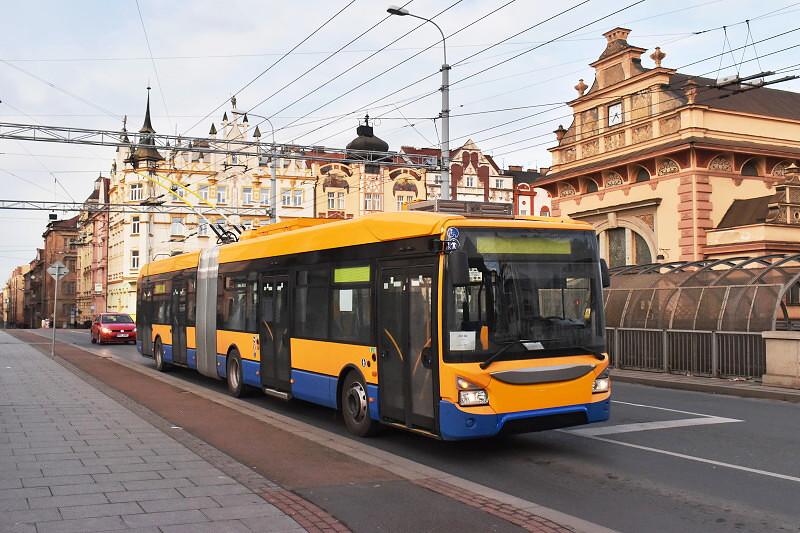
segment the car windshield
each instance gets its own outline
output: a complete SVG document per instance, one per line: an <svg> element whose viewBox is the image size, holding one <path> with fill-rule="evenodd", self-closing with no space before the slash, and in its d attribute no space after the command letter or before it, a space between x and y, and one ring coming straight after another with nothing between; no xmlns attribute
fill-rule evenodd
<svg viewBox="0 0 800 533"><path fill-rule="evenodd" d="M503 351L500 360L583 354L604 350L604 330L596 237L593 232L560 230L465 229L459 232L459 249L467 254L469 283L453 286L451 274L447 281L446 361L467 362L483 361L509 342L514 344Z"/></svg>
<svg viewBox="0 0 800 533"><path fill-rule="evenodd" d="M110 315L101 315L101 323L108 324L133 324L133 321L130 315L124 314L114 314Z"/></svg>

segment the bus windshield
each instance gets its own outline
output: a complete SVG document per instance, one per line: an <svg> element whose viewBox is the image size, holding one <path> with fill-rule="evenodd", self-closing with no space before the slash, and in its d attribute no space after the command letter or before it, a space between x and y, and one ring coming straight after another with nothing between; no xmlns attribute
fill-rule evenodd
<svg viewBox="0 0 800 533"><path fill-rule="evenodd" d="M480 229L459 230L459 251L466 253L469 272L467 284L454 285L449 260L446 293L445 360L449 362L482 362L503 348L501 360L584 354L604 351L604 327L602 311L602 292L595 235L592 231L551 230Z"/></svg>

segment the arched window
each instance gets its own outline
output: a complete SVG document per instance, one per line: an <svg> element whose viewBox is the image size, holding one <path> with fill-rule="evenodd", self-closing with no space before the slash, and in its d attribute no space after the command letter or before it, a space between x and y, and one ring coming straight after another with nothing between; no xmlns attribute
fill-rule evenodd
<svg viewBox="0 0 800 533"><path fill-rule="evenodd" d="M586 184L586 193L591 193L596 192L598 191L598 187L597 183L593 180L589 179Z"/></svg>
<svg viewBox="0 0 800 533"><path fill-rule="evenodd" d="M649 172L646 168L642 167L638 167L638 171L636 177L636 183L639 183L649 181L651 176Z"/></svg>
<svg viewBox="0 0 800 533"><path fill-rule="evenodd" d="M756 159L750 159L742 166L741 173L742 176L757 176L759 175L757 163Z"/></svg>
<svg viewBox="0 0 800 533"><path fill-rule="evenodd" d="M648 264L652 262L652 255L649 247L644 237L634 230L624 227L618 227L605 230L603 233L606 240L606 254L608 263L610 267L624 266L630 264Z"/></svg>
<svg viewBox="0 0 800 533"><path fill-rule="evenodd" d="M540 216L550 216L550 210L547 206L543 206L540 211Z"/></svg>
<svg viewBox="0 0 800 533"><path fill-rule="evenodd" d="M632 232L634 238L633 241L634 250L633 256L637 265L648 264L652 262L652 257L648 245L642 236L636 232Z"/></svg>

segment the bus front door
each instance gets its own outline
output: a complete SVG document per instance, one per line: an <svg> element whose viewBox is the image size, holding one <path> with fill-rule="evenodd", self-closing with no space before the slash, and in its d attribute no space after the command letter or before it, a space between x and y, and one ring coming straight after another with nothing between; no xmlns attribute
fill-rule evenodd
<svg viewBox="0 0 800 533"><path fill-rule="evenodd" d="M435 429L435 385L437 363L438 359L432 317L432 311L434 302L433 265L382 268L378 289L379 297L379 347L379 406L382 419L403 424L409 427L430 430Z"/></svg>
<svg viewBox="0 0 800 533"><path fill-rule="evenodd" d="M172 284L172 321L171 325L172 333L172 359L175 364L187 365L186 327L187 303L187 284L185 280L175 279Z"/></svg>
<svg viewBox="0 0 800 533"><path fill-rule="evenodd" d="M260 284L259 313L258 319L259 329L260 361L262 384L267 388L285 392L290 391L290 364L288 290L288 276L279 276L266 275L261 277Z"/></svg>

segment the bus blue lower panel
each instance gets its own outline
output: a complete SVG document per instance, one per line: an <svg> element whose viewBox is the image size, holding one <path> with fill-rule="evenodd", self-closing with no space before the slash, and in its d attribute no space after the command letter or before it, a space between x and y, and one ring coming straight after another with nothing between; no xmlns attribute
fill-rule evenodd
<svg viewBox="0 0 800 533"><path fill-rule="evenodd" d="M260 367L260 362L251 360L241 359L242 371L242 379L245 384L251 386L261 388Z"/></svg>
<svg viewBox="0 0 800 533"><path fill-rule="evenodd" d="M337 387L337 379L331 376L299 370L291 370L291 376L293 381L291 391L292 397L333 408L337 407L336 393Z"/></svg>
<svg viewBox="0 0 800 533"><path fill-rule="evenodd" d="M293 397L332 408L337 408L337 388L338 378L331 376L293 369L291 375L293 382L291 391ZM367 393L369 401L369 417L374 420L379 420L378 386L367 384Z"/></svg>
<svg viewBox="0 0 800 533"><path fill-rule="evenodd" d="M196 349L187 348L187 363L188 367L193 369L197 369L197 353Z"/></svg>
<svg viewBox="0 0 800 533"><path fill-rule="evenodd" d="M378 386L367 384L367 392L369 400L369 410L370 418L374 420L380 420L379 408L378 391Z"/></svg>
<svg viewBox="0 0 800 533"><path fill-rule="evenodd" d="M173 361L172 346L170 345L164 344L162 345L163 349L163 361L167 363L171 363Z"/></svg>
<svg viewBox="0 0 800 533"><path fill-rule="evenodd" d="M217 372L219 377L223 378L223 379L227 377L227 371L226 362L227 364L226 356L217 354L216 358L217 366Z"/></svg>
<svg viewBox="0 0 800 533"><path fill-rule="evenodd" d="M553 408L488 415L476 415L462 411L455 405L449 401L441 400L439 414L441 437L446 440L458 440L493 436L498 434L503 428L506 423L516 421L530 421L535 422L537 418L555 415L565 415L581 413L586 415L586 423L603 421L609 419L610 409L610 400L592 403Z"/></svg>

